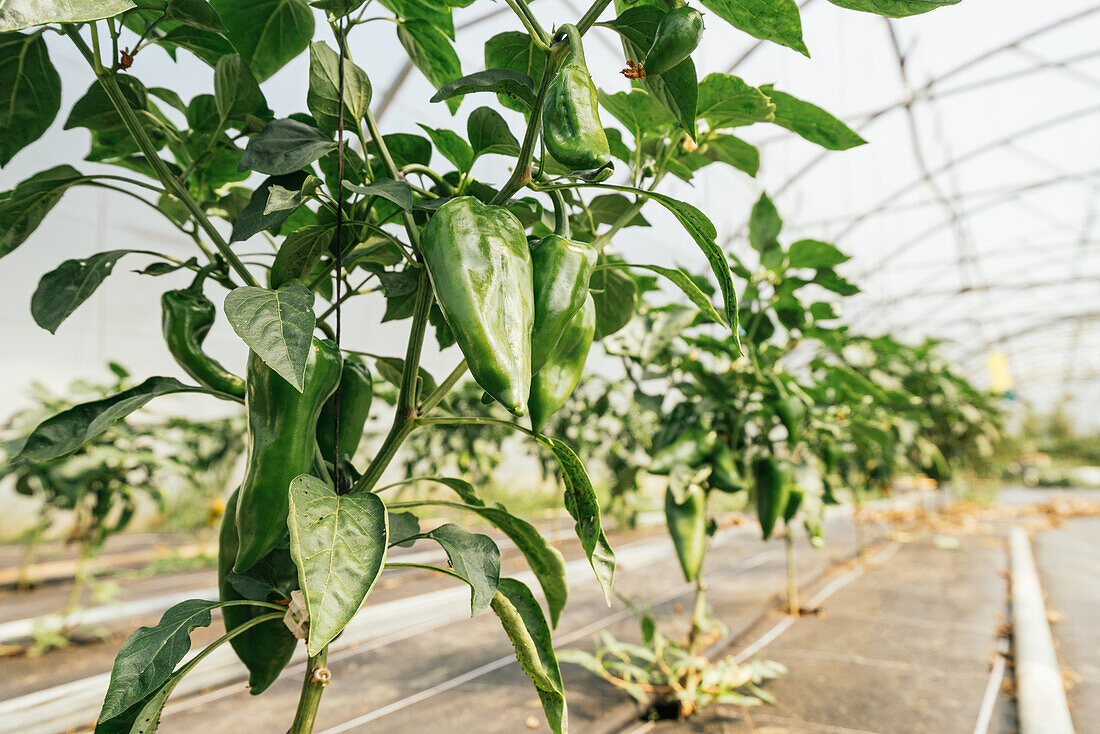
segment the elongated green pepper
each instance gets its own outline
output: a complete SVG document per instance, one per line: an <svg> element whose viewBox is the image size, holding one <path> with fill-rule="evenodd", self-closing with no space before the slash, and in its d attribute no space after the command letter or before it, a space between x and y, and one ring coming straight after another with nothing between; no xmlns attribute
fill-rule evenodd
<svg viewBox="0 0 1100 734"><path fill-rule="evenodd" d="M297 475L311 473L315 456L317 422L323 405L337 387L341 372L341 355L334 342L314 338L307 362L302 393L272 370L253 352L249 359L246 383L246 407L248 415L248 462L241 488L236 512L239 547L233 571L242 574L271 552L287 533L289 484Z"/></svg>
<svg viewBox="0 0 1100 734"><path fill-rule="evenodd" d="M686 581L694 581L700 573L706 550L706 493L697 485L691 485L684 493L683 500L679 503L671 487L666 489L664 505L667 526L675 548Z"/></svg>
<svg viewBox="0 0 1100 734"><path fill-rule="evenodd" d="M802 489L796 486L792 486L789 491L788 496L783 512L784 522L789 525L794 518L798 511L804 498L804 494Z"/></svg>
<svg viewBox="0 0 1100 734"><path fill-rule="evenodd" d="M526 413L531 379L531 338L534 311L531 257L522 225L516 217L504 208L484 204L469 195L450 200L437 210L421 234L421 250L440 308L468 364L472 376L485 391L518 417Z"/></svg>
<svg viewBox="0 0 1100 734"><path fill-rule="evenodd" d="M591 276L598 258L596 250L586 243L576 242L557 234L550 234L538 241L531 249L534 301L534 317L532 335L531 370L536 373L544 365L575 315L588 298Z"/></svg>
<svg viewBox="0 0 1100 734"><path fill-rule="evenodd" d="M769 538L779 517L787 505L790 489L790 469L786 463L772 456L758 456L752 460L752 470L755 487L757 513L764 540Z"/></svg>
<svg viewBox="0 0 1100 734"><path fill-rule="evenodd" d="M219 593L222 601L250 600L276 602L288 599L291 591L298 588L298 572L287 548L276 548L246 573L233 575L232 571L239 545L236 523L236 512L239 490L235 490L227 502L219 536L218 575ZM291 659L298 641L281 619L276 619L255 626L239 634L229 641L238 657L248 669L250 691L254 696L262 693L275 680ZM231 631L254 618L271 612L271 608L243 605L223 607L222 616L226 631Z"/></svg>
<svg viewBox="0 0 1100 734"><path fill-rule="evenodd" d="M628 64L628 69L623 72L629 78L645 79L647 75L658 75L667 72L686 60L697 47L701 41L704 29L703 16L699 11L685 4L671 10L662 17L655 34L654 40L643 61L637 64Z"/></svg>
<svg viewBox="0 0 1100 734"><path fill-rule="evenodd" d="M746 485L737 467L732 451L726 442L719 440L711 458L711 472L708 482L711 487L727 493L734 493L745 489Z"/></svg>
<svg viewBox="0 0 1100 734"><path fill-rule="evenodd" d="M559 70L547 89L542 110L543 138L547 149L554 159L573 171L585 171L603 168L610 163L610 148L606 134L599 117L597 91L586 66L580 33L575 25L564 25L555 37L551 53L566 55Z"/></svg>
<svg viewBox="0 0 1100 734"><path fill-rule="evenodd" d="M596 321L594 300L588 295L579 310L570 321L564 333L543 367L532 379L530 405L532 428L537 432L541 432L548 418L562 406L573 392L582 377L587 356L594 338Z"/></svg>
<svg viewBox="0 0 1100 734"><path fill-rule="evenodd" d="M216 307L202 294L200 286L187 289L164 292L162 299L162 333L170 353L184 370L201 385L240 398L244 397L245 389L244 380L231 372L210 356L202 349L202 345L215 319Z"/></svg>
<svg viewBox="0 0 1100 734"><path fill-rule="evenodd" d="M369 416L373 397L373 381L371 373L360 357L353 355L344 358L338 392L329 397L322 408L317 427L317 441L324 459L331 463L334 459L336 398L339 397L339 450L342 456L353 457L361 441L365 424Z"/></svg>
<svg viewBox="0 0 1100 734"><path fill-rule="evenodd" d="M780 400L776 405L776 414L787 431L789 443L796 443L801 438L801 430L806 414L806 405L802 400L794 396L788 396Z"/></svg>
<svg viewBox="0 0 1100 734"><path fill-rule="evenodd" d="M680 465L691 467L697 467L709 456L714 449L717 442L717 433L713 430L708 430L696 423L688 428L670 444L659 450L652 458L648 471L653 474L662 475L668 474L676 467Z"/></svg>

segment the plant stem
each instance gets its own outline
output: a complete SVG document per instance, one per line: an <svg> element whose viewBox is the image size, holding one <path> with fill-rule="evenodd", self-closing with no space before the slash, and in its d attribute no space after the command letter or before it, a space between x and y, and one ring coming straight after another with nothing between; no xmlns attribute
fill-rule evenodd
<svg viewBox="0 0 1100 734"><path fill-rule="evenodd" d="M552 52L547 57L542 78L536 96L532 111L516 165L509 179L501 190L491 202L496 205L501 205L505 203L518 191L531 180L530 165L538 135L541 129L541 111L546 92L553 76L554 56Z"/></svg>
<svg viewBox="0 0 1100 734"><path fill-rule="evenodd" d="M185 205L198 224L206 233L226 261L248 286L260 285L233 251L183 184L171 172L157 153L157 149L148 136L118 85L113 72L103 67L98 51L98 38L95 24L91 24L95 51L90 50L74 26L66 25L65 31L92 68L99 82L144 156L165 188Z"/></svg>
<svg viewBox="0 0 1100 734"><path fill-rule="evenodd" d="M798 593L797 568L794 547L793 532L787 526L785 536L785 543L787 574L787 589L788 611L791 616L799 617L800 613Z"/></svg>
<svg viewBox="0 0 1100 734"><path fill-rule="evenodd" d="M583 35L595 22L611 2L611 0L595 0L586 12L576 24L579 32Z"/></svg>
<svg viewBox="0 0 1100 734"><path fill-rule="evenodd" d="M688 653L693 656L699 653L698 649L706 619L706 586L703 580L701 568L696 580L695 585L694 600L688 642Z"/></svg>
<svg viewBox="0 0 1100 734"><path fill-rule="evenodd" d="M381 447L364 474L352 487L353 492L370 491L376 484L403 442L416 426L418 411L416 403L420 358L429 315L434 296L426 269L421 269L412 321L412 328L408 343L398 399L393 423Z"/></svg>
<svg viewBox="0 0 1100 734"><path fill-rule="evenodd" d="M293 723L288 734L311 734L315 721L321 698L325 687L330 679L330 674L327 667L327 656L328 650L327 646L315 656L309 658L298 705Z"/></svg>
<svg viewBox="0 0 1100 734"><path fill-rule="evenodd" d="M550 36L542 27L529 8L526 0L506 0L506 2L513 10L520 19L535 45L543 50L548 50L551 42Z"/></svg>

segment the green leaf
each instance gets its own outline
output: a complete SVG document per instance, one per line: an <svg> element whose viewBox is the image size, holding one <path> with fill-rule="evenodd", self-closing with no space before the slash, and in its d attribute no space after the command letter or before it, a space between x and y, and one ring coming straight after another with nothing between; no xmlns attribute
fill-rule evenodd
<svg viewBox="0 0 1100 734"><path fill-rule="evenodd" d="M227 30L227 36L261 83L305 50L313 36L314 26L313 12L304 0L212 0L211 4L220 17Z"/></svg>
<svg viewBox="0 0 1100 734"><path fill-rule="evenodd" d="M381 4L390 9L399 19L425 21L445 34L449 39L454 40L455 34L451 7L466 7L473 0L380 0Z"/></svg>
<svg viewBox="0 0 1100 734"><path fill-rule="evenodd" d="M733 326L737 324L737 297L733 282L729 264L723 251L716 243L717 231L712 223L703 212L692 205L658 193L626 186L611 185L604 183L597 186L631 193L655 200L671 212L688 232L706 257L722 291L727 323ZM738 329L734 328L735 342ZM740 351L740 346L738 342L735 347Z"/></svg>
<svg viewBox="0 0 1100 734"><path fill-rule="evenodd" d="M316 319L313 309L314 295L307 287L298 283L292 283L275 290L249 286L238 287L226 295L224 306L225 314L235 332L267 365L301 392Z"/></svg>
<svg viewBox="0 0 1100 734"><path fill-rule="evenodd" d="M596 338L601 340L617 332L628 324L637 310L638 300L637 286L629 275L612 269L601 269L593 274L590 285L596 313Z"/></svg>
<svg viewBox="0 0 1100 734"><path fill-rule="evenodd" d="M566 490L564 501L565 507L576 523L575 529L609 606L615 567L615 555L608 542L602 526L598 500L582 462L568 445L554 437L540 436L536 439L552 451L561 471Z"/></svg>
<svg viewBox="0 0 1100 734"><path fill-rule="evenodd" d="M123 121L104 89L98 81L94 81L83 96L75 103L64 125L65 130L83 127L93 131L125 130ZM149 107L147 92L143 84L134 77L119 75L117 81L123 96L133 109L140 111L145 110Z"/></svg>
<svg viewBox="0 0 1100 734"><path fill-rule="evenodd" d="M135 387L109 397L77 405L45 420L31 432L18 455L12 459L12 463L50 460L66 455L107 430L111 425L142 407L152 399L167 394L189 392L216 394L208 389L184 384L174 378L164 377L151 377Z"/></svg>
<svg viewBox="0 0 1100 734"><path fill-rule="evenodd" d="M113 17L136 6L131 0L67 0L63 2L44 2L40 0L4 0L0 5L0 32L10 31L52 23L77 23Z"/></svg>
<svg viewBox="0 0 1100 734"><path fill-rule="evenodd" d="M46 215L58 202L69 187L85 179L80 172L68 165L60 165L38 173L18 184L6 198L0 199L0 258L12 252L26 240L42 222Z"/></svg>
<svg viewBox="0 0 1100 734"><path fill-rule="evenodd" d="M762 260L766 253L779 249L780 245L778 239L782 226L782 221L774 204L766 194L762 193L752 210L749 225L749 240L752 247L761 253Z"/></svg>
<svg viewBox="0 0 1100 734"><path fill-rule="evenodd" d="M220 606L220 602L197 600L186 600L175 605L166 611L157 625L152 627L142 627L132 633L122 645L114 662L107 691L99 717L99 723L104 723L123 714L154 692L169 680L176 666L191 649L190 632L199 627L208 627L212 620L211 611Z"/></svg>
<svg viewBox="0 0 1100 734"><path fill-rule="evenodd" d="M470 93L485 92L494 92L520 102L528 109L533 109L535 100L535 82L528 74L504 68L489 69L459 78L440 87L430 101L439 102Z"/></svg>
<svg viewBox="0 0 1100 734"><path fill-rule="evenodd" d="M170 49L177 46L191 52L197 59L214 68L223 56L235 53L233 45L222 35L187 26L182 25L168 31L159 42L160 46Z"/></svg>
<svg viewBox="0 0 1100 734"><path fill-rule="evenodd" d="M338 495L323 481L308 475L299 475L290 484L288 524L291 540L291 554L299 570L299 581L305 596L309 620L308 652L311 656L317 654L340 633L356 614L380 573L386 556L388 527L386 509L379 495L368 492Z"/></svg>
<svg viewBox="0 0 1100 734"><path fill-rule="evenodd" d="M474 154L475 159L487 154L495 154L509 156L518 156L520 152L520 144L511 131L506 121L494 110L488 107L480 107L471 113L467 122L468 137Z"/></svg>
<svg viewBox="0 0 1100 734"><path fill-rule="evenodd" d="M420 536L434 540L440 544L446 553L452 570L471 586L471 616L475 616L489 607L497 590L500 578L500 554L496 543L486 535L472 533L452 523L448 523Z"/></svg>
<svg viewBox="0 0 1100 734"><path fill-rule="evenodd" d="M819 301L810 305L809 310L814 320L819 321L830 320L838 318L840 314L834 305L827 302Z"/></svg>
<svg viewBox="0 0 1100 734"><path fill-rule="evenodd" d="M681 126L694 139L696 135L696 125L699 90L696 69L693 61L689 57L672 69L659 75L650 75L636 83L648 92L653 98L666 107ZM636 62L642 61L653 42L666 10L651 5L640 5L624 10L614 21L599 24L613 29L622 36L624 50L628 58Z"/></svg>
<svg viewBox="0 0 1100 734"><path fill-rule="evenodd" d="M408 547L412 546L416 539L421 536L418 517L409 512L388 512L388 546Z"/></svg>
<svg viewBox="0 0 1100 734"><path fill-rule="evenodd" d="M676 123L670 112L648 93L640 89L634 89L627 93L621 92L613 94L599 91L599 103L629 130L639 145L644 133L657 131L670 127Z"/></svg>
<svg viewBox="0 0 1100 734"><path fill-rule="evenodd" d="M820 269L814 277L813 282L826 289L844 296L849 296L854 295L860 292L860 288L835 272L831 269Z"/></svg>
<svg viewBox="0 0 1100 734"><path fill-rule="evenodd" d="M758 39L769 41L791 48L809 57L809 53L803 41L801 23L798 4L793 0L701 0L702 4L724 20L739 29Z"/></svg>
<svg viewBox="0 0 1100 734"><path fill-rule="evenodd" d="M830 268L848 261L850 257L841 252L835 245L811 239L806 239L795 242L790 246L788 256L790 268Z"/></svg>
<svg viewBox="0 0 1100 734"><path fill-rule="evenodd" d="M420 124L421 128L427 132L438 151L461 172L468 172L472 166L475 158L474 153L470 145L455 132L447 129L436 129Z"/></svg>
<svg viewBox="0 0 1100 734"><path fill-rule="evenodd" d="M376 357L375 362L379 375L388 382L395 386L400 386L402 373L404 368L404 360L396 357ZM421 394L433 393L438 386L435 380L422 365L417 371L422 383Z"/></svg>
<svg viewBox="0 0 1100 734"><path fill-rule="evenodd" d="M807 140L830 150L844 150L865 144L865 140L839 120L819 107L774 89L773 85L766 85L759 88L768 97L775 106L774 123L792 131Z"/></svg>
<svg viewBox="0 0 1100 734"><path fill-rule="evenodd" d="M432 143L427 139L421 136L409 133L394 133L383 136L396 165L400 168L413 163L424 165L430 164L432 153Z"/></svg>
<svg viewBox="0 0 1100 734"><path fill-rule="evenodd" d="M699 84L699 94L698 117L707 121L711 129L733 127L774 120L775 106L762 90L751 86L738 77L729 74L711 73Z"/></svg>
<svg viewBox="0 0 1100 734"><path fill-rule="evenodd" d="M509 31L494 36L487 41L484 48L484 56L485 64L488 69L508 69L531 78L533 88L537 88L540 83L546 62L546 54L535 46L527 32ZM528 114L531 106L514 99L508 94L498 94L498 100L507 108Z"/></svg>
<svg viewBox="0 0 1100 734"><path fill-rule="evenodd" d="M252 194L248 203L234 221L230 242L244 241L263 230L274 229L282 225L292 214L294 210L284 209L268 213L269 201L272 195L272 188L277 187L291 191L300 191L309 174L301 171L296 171L287 175L271 177L265 180Z"/></svg>
<svg viewBox="0 0 1100 734"><path fill-rule="evenodd" d="M240 55L232 54L223 57L219 60L215 69L214 85L216 106L223 121L242 119L247 115L261 113L267 109L266 101L257 81L246 61Z"/></svg>
<svg viewBox="0 0 1100 734"><path fill-rule="evenodd" d="M708 320L724 325L728 325L726 321L713 305L707 296L692 279L690 275L681 268L673 269L650 264L622 263L611 263L615 267L629 267L646 269L664 276L680 289Z"/></svg>
<svg viewBox="0 0 1100 734"><path fill-rule="evenodd" d="M367 185L356 185L344 180L344 187L356 193L383 198L395 204L404 211L411 212L414 204L411 186L402 181L396 181L392 179L379 178Z"/></svg>
<svg viewBox="0 0 1100 734"><path fill-rule="evenodd" d="M611 224L616 221L633 206L633 202L621 194L602 194L594 197L588 204L588 210L596 224ZM624 226L636 226L647 227L651 225L639 212Z"/></svg>
<svg viewBox="0 0 1100 734"><path fill-rule="evenodd" d="M73 259L65 261L57 268L45 274L41 279L31 301L32 316L37 324L54 334L60 324L90 297L111 272L119 259L132 250L114 250L95 254L85 259Z"/></svg>
<svg viewBox="0 0 1100 734"><path fill-rule="evenodd" d="M958 4L962 0L829 0L832 4L844 8L859 11L873 13L888 17L900 18L925 13L943 7Z"/></svg>
<svg viewBox="0 0 1100 734"><path fill-rule="evenodd" d="M539 583L547 602L552 625L556 627L568 596L568 589L563 556L532 524L508 512L502 505L486 506L473 485L461 479L442 477L425 477L414 480L439 483L454 490L466 505L468 510L476 513L503 532L520 550Z"/></svg>
<svg viewBox="0 0 1100 734"><path fill-rule="evenodd" d="M216 33L224 33L226 29L217 13L206 0L168 0L166 10L169 19L177 21L185 25L199 29Z"/></svg>
<svg viewBox="0 0 1100 734"><path fill-rule="evenodd" d="M406 20L399 23L397 33L400 42L405 49L410 59L434 87L438 88L462 75L460 61L451 42L443 32L429 22L422 20ZM449 97L446 102L453 115L461 103L461 97Z"/></svg>
<svg viewBox="0 0 1100 734"><path fill-rule="evenodd" d="M309 87L306 100L308 109L314 118L320 131L331 137L336 134L340 109L340 94L339 90L340 62L339 55L326 44L319 41L310 44L310 60ZM344 125L346 129L356 129L366 115L372 95L371 84L365 72L346 58L343 65L344 83Z"/></svg>
<svg viewBox="0 0 1100 734"><path fill-rule="evenodd" d="M716 161L721 162L743 171L751 176L755 177L759 170L760 158L758 148L731 135L713 135L707 142L702 154Z"/></svg>
<svg viewBox="0 0 1100 734"><path fill-rule="evenodd" d="M0 89L4 89L3 102L0 108L0 166L6 165L18 152L39 138L54 121L60 106L61 80L50 59L45 37L41 34L6 33L0 36ZM0 29L7 17L10 7L0 3Z"/></svg>
<svg viewBox="0 0 1100 734"><path fill-rule="evenodd" d="M365 0L315 0L310 3L311 6L322 10L329 14L334 18L338 19L346 16L358 9L363 4Z"/></svg>
<svg viewBox="0 0 1100 734"><path fill-rule="evenodd" d="M280 246L269 272L269 285L276 289L293 279L309 276L324 255L328 252L335 233L334 228L326 225L307 225L289 234Z"/></svg>
<svg viewBox="0 0 1100 734"><path fill-rule="evenodd" d="M521 582L508 577L500 579L500 586L490 606L500 619L505 631L514 646L517 658L524 671L533 681L552 732L562 734L568 730L568 719L562 679L549 628L540 608L529 589Z"/></svg>
<svg viewBox="0 0 1100 734"><path fill-rule="evenodd" d="M335 148L335 143L315 128L292 119L279 119L271 122L259 133L250 139L238 167L240 171L251 170L270 175L286 175L307 166Z"/></svg>

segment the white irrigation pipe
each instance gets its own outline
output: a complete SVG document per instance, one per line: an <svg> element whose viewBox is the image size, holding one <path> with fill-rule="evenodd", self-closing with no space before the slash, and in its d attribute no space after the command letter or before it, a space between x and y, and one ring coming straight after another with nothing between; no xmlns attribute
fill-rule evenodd
<svg viewBox="0 0 1100 734"><path fill-rule="evenodd" d="M1021 734L1073 734L1074 730L1069 710L1060 669L1056 656L1041 587L1027 533L1021 526L1012 528L1010 539L1012 578L1012 609L1017 708Z"/></svg>

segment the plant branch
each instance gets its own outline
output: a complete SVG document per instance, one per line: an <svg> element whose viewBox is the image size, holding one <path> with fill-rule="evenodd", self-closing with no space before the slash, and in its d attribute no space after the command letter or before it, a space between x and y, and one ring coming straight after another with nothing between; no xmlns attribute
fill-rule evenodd
<svg viewBox="0 0 1100 734"><path fill-rule="evenodd" d="M311 734L323 692L331 678L327 665L328 646L326 646L315 656L309 658L298 705L293 723L288 734Z"/></svg>
<svg viewBox="0 0 1100 734"><path fill-rule="evenodd" d="M586 12L576 24L577 29L582 35L587 32L611 2L611 0L595 0Z"/></svg>
<svg viewBox="0 0 1100 734"><path fill-rule="evenodd" d="M183 203L228 263L247 285L258 286L258 282L239 259L183 184L171 172L157 153L157 149L148 136L118 85L113 72L103 67L98 48L98 37L95 24L91 24L94 51L90 50L74 26L66 25L65 30L93 70L102 87L121 118L128 131L138 145L147 161L167 190Z"/></svg>
<svg viewBox="0 0 1100 734"><path fill-rule="evenodd" d="M553 54L549 53L547 58L543 74L516 165L509 179L499 193L493 198L492 203L496 205L501 205L505 203L518 191L531 180L530 164L541 127L541 111L547 90L553 76Z"/></svg>
<svg viewBox="0 0 1100 734"><path fill-rule="evenodd" d="M527 0L505 0L520 19L535 45L544 51L548 51L551 41L549 34L542 27L531 11L527 4Z"/></svg>

